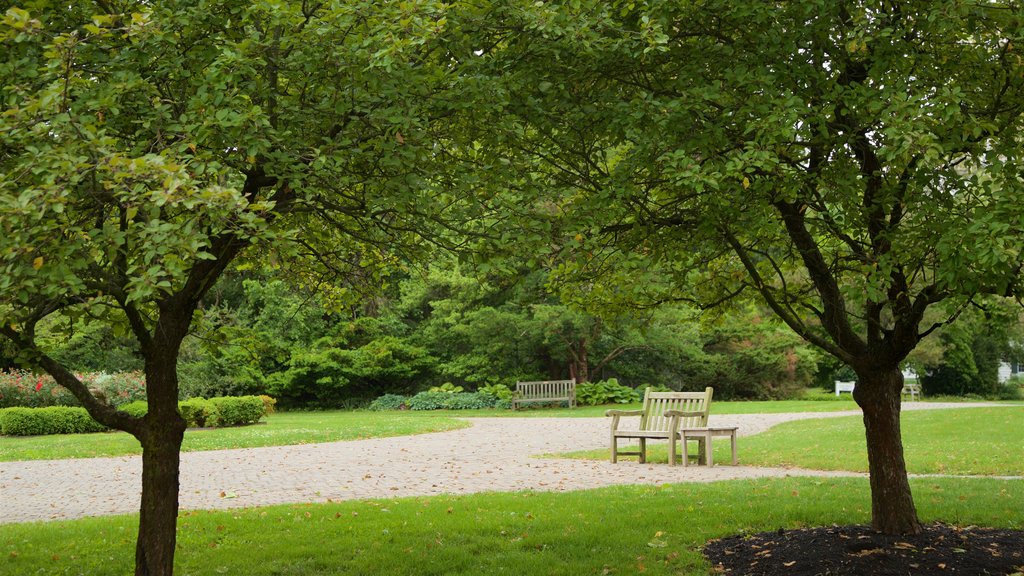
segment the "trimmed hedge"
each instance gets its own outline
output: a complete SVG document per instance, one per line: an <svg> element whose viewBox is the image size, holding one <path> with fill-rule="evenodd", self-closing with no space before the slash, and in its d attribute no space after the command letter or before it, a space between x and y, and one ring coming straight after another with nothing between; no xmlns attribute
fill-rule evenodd
<svg viewBox="0 0 1024 576"><path fill-rule="evenodd" d="M264 401L258 396L241 396L237 397L217 397L207 400L211 405L217 409L221 426L235 426L253 424L257 423L266 413Z"/></svg>
<svg viewBox="0 0 1024 576"><path fill-rule="evenodd" d="M35 408L13 407L0 409L0 435L21 436L86 433L108 431L106 427L93 420L86 410L80 407L57 407ZM255 424L273 408L273 399L269 397L250 396L205 399L195 398L178 403L179 410L189 427L208 427L235 426ZM119 409L137 417L144 417L148 410L147 404L142 400L122 405Z"/></svg>
<svg viewBox="0 0 1024 576"><path fill-rule="evenodd" d="M419 393L408 399L406 403L410 410L435 410L442 409L453 410L493 408L498 401L496 397L488 393L477 392L473 393L455 393L426 391Z"/></svg>
<svg viewBox="0 0 1024 576"><path fill-rule="evenodd" d="M0 409L0 435L17 436L88 433L107 431L106 427L92 419L86 410L80 407L59 407L31 408L16 407Z"/></svg>
<svg viewBox="0 0 1024 576"><path fill-rule="evenodd" d="M218 427L221 423L221 417L220 412L217 406L209 400L202 398L193 398L179 403L178 408L188 427Z"/></svg>

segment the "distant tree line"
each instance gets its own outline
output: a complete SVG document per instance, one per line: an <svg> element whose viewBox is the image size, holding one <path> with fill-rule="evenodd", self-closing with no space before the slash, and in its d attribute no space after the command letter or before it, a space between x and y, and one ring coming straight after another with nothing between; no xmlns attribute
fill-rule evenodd
<svg viewBox="0 0 1024 576"><path fill-rule="evenodd" d="M660 385L683 391L713 386L719 399L791 399L808 386L830 387L833 379L854 377L781 326L773 317L752 307L738 307L713 319L700 319L683 304L605 318L561 303L545 290L546 273L536 272L517 279L479 280L449 262L418 272L408 272L372 301L356 308L339 306L324 296L264 272L235 272L225 277L206 301L197 330L186 342L179 365L183 398L271 393L289 408L333 408L362 406L382 394L412 394L447 382L469 389L521 380L575 378L582 382L615 378L633 387ZM965 312L963 321L945 328L912 356L908 364L920 375L927 394L997 396L1004 392L997 376L999 363L1019 356L1020 324L1013 307L999 306ZM130 340L108 328L93 325L52 327L48 337L59 359L78 370L113 371L140 369L141 361Z"/></svg>

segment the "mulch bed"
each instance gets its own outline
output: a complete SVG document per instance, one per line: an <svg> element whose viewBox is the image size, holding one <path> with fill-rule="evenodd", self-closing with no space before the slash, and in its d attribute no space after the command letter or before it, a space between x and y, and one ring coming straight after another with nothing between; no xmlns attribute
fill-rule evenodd
<svg viewBox="0 0 1024 576"><path fill-rule="evenodd" d="M1024 531L951 526L942 524L926 525L922 534L906 536L889 536L881 534L866 526L840 526L767 532L748 536L734 536L708 542L703 552L718 573L740 576L815 576L836 575L908 576L927 575L1024 575Z"/></svg>

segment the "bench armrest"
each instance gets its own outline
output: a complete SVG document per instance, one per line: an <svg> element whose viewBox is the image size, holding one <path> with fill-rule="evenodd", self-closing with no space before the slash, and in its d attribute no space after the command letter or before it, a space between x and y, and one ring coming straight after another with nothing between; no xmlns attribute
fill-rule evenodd
<svg viewBox="0 0 1024 576"><path fill-rule="evenodd" d="M612 409L606 411L606 417L619 416L640 416L643 414L643 410L620 410Z"/></svg>
<svg viewBox="0 0 1024 576"><path fill-rule="evenodd" d="M687 412L675 410L669 410L664 412L664 416L669 417L698 417L705 416L705 412L701 411L693 412Z"/></svg>

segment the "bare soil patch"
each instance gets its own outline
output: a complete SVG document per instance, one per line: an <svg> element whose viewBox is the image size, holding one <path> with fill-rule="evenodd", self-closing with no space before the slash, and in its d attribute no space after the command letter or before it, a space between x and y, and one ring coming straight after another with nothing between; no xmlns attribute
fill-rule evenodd
<svg viewBox="0 0 1024 576"><path fill-rule="evenodd" d="M839 526L767 532L746 536L735 536L710 541L703 552L718 573L740 576L830 576L870 574L875 576L992 575L1024 575L1024 531L968 527L964 528L942 524L930 524L918 535L896 536L883 535L866 526Z"/></svg>

